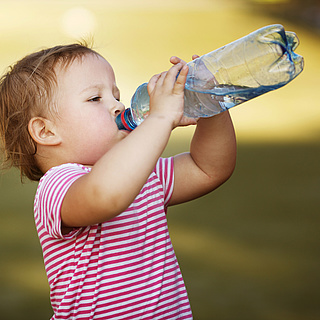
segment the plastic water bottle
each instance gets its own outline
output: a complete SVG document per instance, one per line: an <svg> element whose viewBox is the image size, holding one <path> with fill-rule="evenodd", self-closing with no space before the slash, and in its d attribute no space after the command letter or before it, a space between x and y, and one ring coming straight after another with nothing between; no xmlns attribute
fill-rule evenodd
<svg viewBox="0 0 320 320"><path fill-rule="evenodd" d="M204 55L188 63L189 70L185 87L184 115L194 118L213 116L251 99L258 96L281 87L288 83L301 73L304 64L303 57L293 52L300 43L295 33L285 31L281 24L267 26L214 51ZM149 112L149 96L147 90L147 83L143 83L136 91L131 100L131 108L127 109L115 119L119 129L131 131L147 117Z"/></svg>

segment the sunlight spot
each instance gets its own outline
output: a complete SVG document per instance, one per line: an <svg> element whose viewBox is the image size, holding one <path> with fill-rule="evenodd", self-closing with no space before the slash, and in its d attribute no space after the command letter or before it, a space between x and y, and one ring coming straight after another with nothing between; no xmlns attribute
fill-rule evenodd
<svg viewBox="0 0 320 320"><path fill-rule="evenodd" d="M95 29L96 25L96 20L94 14L90 11L82 7L73 7L65 12L62 17L61 22L61 26L64 33L69 36L75 38L84 38L92 35Z"/></svg>

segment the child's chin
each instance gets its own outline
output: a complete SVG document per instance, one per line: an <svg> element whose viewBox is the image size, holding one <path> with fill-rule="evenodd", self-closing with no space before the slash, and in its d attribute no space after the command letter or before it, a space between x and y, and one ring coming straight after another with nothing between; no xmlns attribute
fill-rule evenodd
<svg viewBox="0 0 320 320"><path fill-rule="evenodd" d="M120 131L124 136L128 136L126 135L130 134L131 131L125 130L120 130Z"/></svg>

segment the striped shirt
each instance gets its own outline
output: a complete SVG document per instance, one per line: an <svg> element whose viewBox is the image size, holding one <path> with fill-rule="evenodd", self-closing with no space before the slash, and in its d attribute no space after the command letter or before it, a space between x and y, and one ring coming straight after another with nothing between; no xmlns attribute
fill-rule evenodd
<svg viewBox="0 0 320 320"><path fill-rule="evenodd" d="M50 287L50 298L54 313L52 320L62 319L147 320L192 319L191 310L186 290L168 232L166 216L166 206L172 194L173 186L173 158L165 159L161 158L139 194L127 210L105 223L75 229L64 236L61 231L60 211L64 196L74 181L92 169L76 164L66 164L50 169L39 182L34 204L35 221L42 249L46 271Z"/></svg>

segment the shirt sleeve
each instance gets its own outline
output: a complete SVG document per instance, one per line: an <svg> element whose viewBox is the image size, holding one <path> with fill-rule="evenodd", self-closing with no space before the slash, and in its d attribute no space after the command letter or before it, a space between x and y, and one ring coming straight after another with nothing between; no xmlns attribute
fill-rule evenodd
<svg viewBox="0 0 320 320"><path fill-rule="evenodd" d="M162 184L164 192L164 205L167 206L171 198L173 192L174 180L173 159L173 156L169 158L160 158L157 163L155 168L155 172L160 180Z"/></svg>
<svg viewBox="0 0 320 320"><path fill-rule="evenodd" d="M47 232L50 237L57 239L69 239L77 235L81 230L77 228L66 235L62 235L61 228L61 217L60 213L63 200L70 186L79 178L90 171L90 169L76 164L65 164L51 169L46 173L40 181L38 187L37 192L35 197L34 208L35 219L37 227L41 226Z"/></svg>

